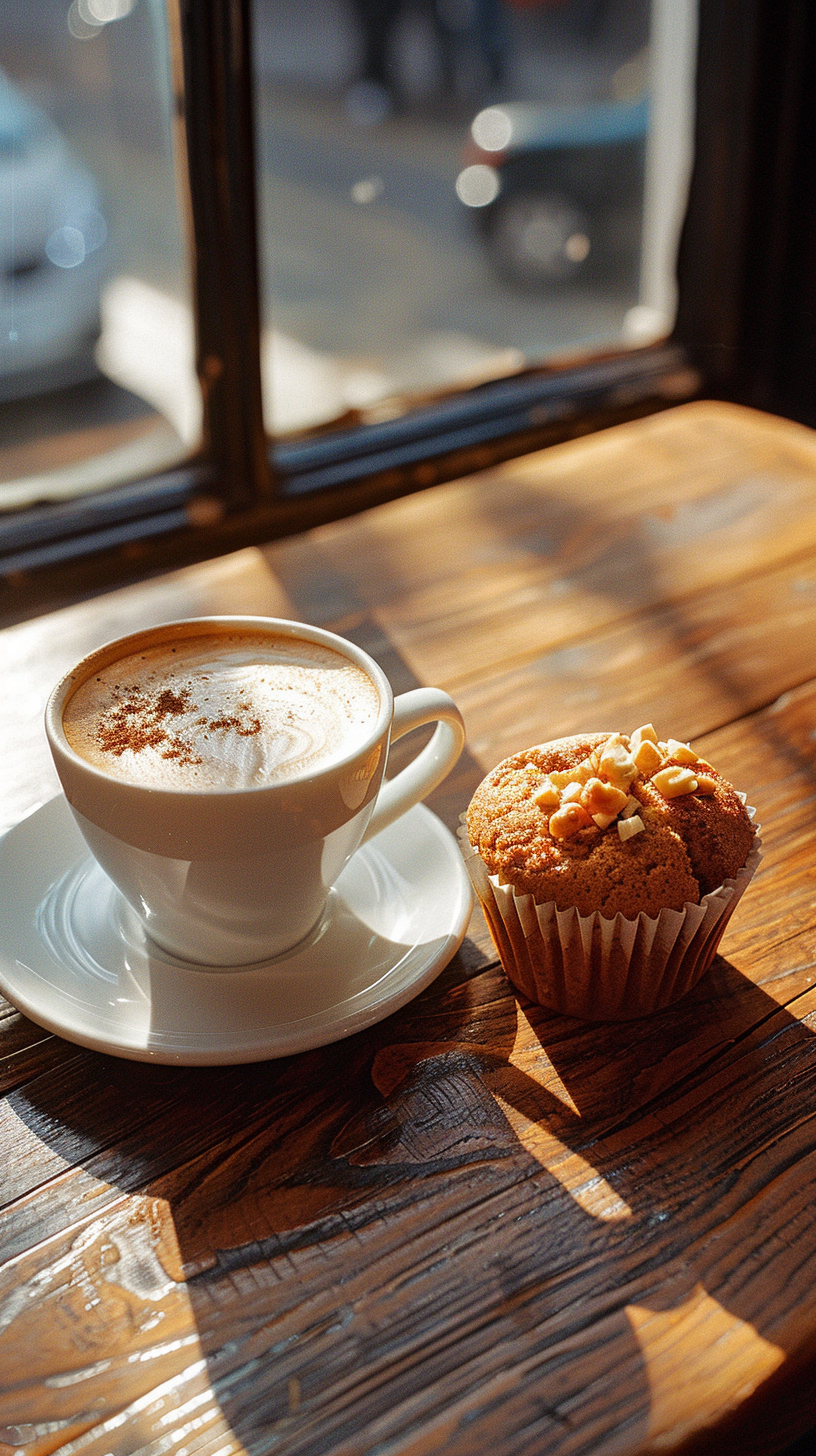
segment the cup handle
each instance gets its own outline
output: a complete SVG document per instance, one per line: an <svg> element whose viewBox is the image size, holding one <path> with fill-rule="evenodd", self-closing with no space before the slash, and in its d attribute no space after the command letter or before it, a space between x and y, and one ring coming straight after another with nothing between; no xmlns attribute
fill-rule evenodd
<svg viewBox="0 0 816 1456"><path fill-rule="evenodd" d="M437 722L436 730L431 739L413 761L391 780L384 781L380 789L372 815L362 841L370 839L423 799L446 777L460 756L465 743L465 729L460 711L447 693L437 688L419 688L400 695L395 701L390 741L396 741L413 729L431 722Z"/></svg>

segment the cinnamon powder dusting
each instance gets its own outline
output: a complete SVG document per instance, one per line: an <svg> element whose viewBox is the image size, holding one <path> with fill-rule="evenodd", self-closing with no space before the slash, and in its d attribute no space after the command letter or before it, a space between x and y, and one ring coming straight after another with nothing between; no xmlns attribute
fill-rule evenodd
<svg viewBox="0 0 816 1456"><path fill-rule="evenodd" d="M135 686L120 688L117 683L115 690L117 696L98 724L96 735L98 744L103 751L119 757L127 751L137 754L148 748L159 749L162 758L186 765L200 764L204 760L180 734L172 732L172 719L197 711L198 705L191 701L191 688L182 688L177 691L167 688L150 693ZM248 719L231 715L212 718L201 716L195 722L205 733L232 730L242 737L255 736L263 730L260 719L254 716Z"/></svg>
<svg viewBox="0 0 816 1456"><path fill-rule="evenodd" d="M138 753L147 748L158 748L162 743L161 757L190 765L203 762L184 739L168 730L167 721L184 714L189 710L190 689L183 689L177 693L168 688L150 694L135 687L125 688L124 701L115 702L100 720L97 731L97 740L102 750L118 757L127 751Z"/></svg>
<svg viewBox="0 0 816 1456"><path fill-rule="evenodd" d="M261 731L261 721L256 717L243 724L237 716L233 715L211 720L206 724L211 731L233 729L240 736L245 737L254 736Z"/></svg>

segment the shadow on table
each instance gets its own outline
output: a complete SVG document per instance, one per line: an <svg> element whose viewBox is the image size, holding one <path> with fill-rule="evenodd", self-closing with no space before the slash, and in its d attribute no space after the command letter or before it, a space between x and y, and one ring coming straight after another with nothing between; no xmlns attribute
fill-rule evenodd
<svg viewBox="0 0 816 1456"><path fill-rule="evenodd" d="M329 1053L353 1095L339 1099L333 1076L308 1121L273 1139L262 1173L254 1157L239 1156L233 1175L242 1189L243 1241L228 1246L232 1222L195 1195L172 1210L182 1255L196 1266L221 1252L189 1285L204 1350L215 1344L225 1297L233 1303L233 1336L253 1344L253 1330L263 1321L272 1360L221 1406L234 1431L251 1447L272 1431L292 1451L406 1441L446 1411L446 1451L468 1453L494 1429L503 1449L573 1449L578 1432L663 1434L697 1407L688 1394L673 1413L671 1390L698 1382L703 1405L721 1378L723 1414L737 1380L778 1380L785 1357L785 1289L804 1289L794 1229L809 1218L809 1193L796 1185L773 1144L816 1106L816 1078L801 1077L803 1047L812 1061L809 1030L723 961L705 986L675 1010L646 1022L590 1030L518 1003L495 975L421 998L389 1042L386 1026L364 1046ZM772 1449L778 1440L740 1420L732 1433L744 1451ZM220 1350L209 1355L215 1386L236 1367ZM489 1015L489 1045L479 1044L479 1012ZM252 1269L251 1291L240 1277Z"/></svg>
<svg viewBox="0 0 816 1456"><path fill-rule="evenodd" d="M800 1185L795 1166L810 1148L808 1121L816 1112L816 1067L809 1028L722 960L681 1004L643 1022L589 1027L519 1002L496 967L464 971L459 959L403 1012L349 1041L275 1063L208 1070L147 1067L78 1051L71 1076L92 1095L65 1097L68 1074L29 1085L21 1113L44 1143L111 1189L136 1195L112 1221L85 1271L114 1312L66 1329L66 1369L120 1361L123 1408L202 1356L220 1414L247 1451L313 1452L428 1449L468 1456L490 1439L499 1451L594 1451L613 1438L631 1446L674 1433L722 1379L723 1412L737 1381L760 1384L759 1406L775 1381L782 1411L802 1352L786 1348L798 1296L808 1289L795 1232L810 1224L812 1191ZM764 1431L749 1399L717 1441L688 1437L684 1450L775 1452L815 1415L802 1384L786 1425ZM94 1370L59 1397L68 1412L106 1384ZM181 1299L195 1321L198 1354L172 1340L185 1325Z"/></svg>

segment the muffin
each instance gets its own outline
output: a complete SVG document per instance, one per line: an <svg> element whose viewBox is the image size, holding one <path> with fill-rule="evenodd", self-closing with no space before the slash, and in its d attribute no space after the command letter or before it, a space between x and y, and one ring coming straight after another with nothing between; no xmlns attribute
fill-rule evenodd
<svg viewBox="0 0 816 1456"><path fill-rule="evenodd" d="M539 1004L586 1019L623 1020L648 1014L686 994L710 965L728 920L759 860L757 833L742 796L685 742L659 739L651 723L630 734L602 733L566 738L529 748L503 761L481 782L464 817L460 838L468 867L506 973L515 986Z"/></svg>

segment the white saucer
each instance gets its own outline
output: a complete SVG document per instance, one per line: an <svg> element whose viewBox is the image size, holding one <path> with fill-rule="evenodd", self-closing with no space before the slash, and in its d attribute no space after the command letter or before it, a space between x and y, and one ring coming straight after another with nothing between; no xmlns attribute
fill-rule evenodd
<svg viewBox="0 0 816 1456"><path fill-rule="evenodd" d="M21 1011L43 1027L81 1045L131 1059L182 1064L226 1064L264 1060L310 1049L345 1037L386 1017L428 985L454 955L464 938L472 902L470 884L455 839L429 809L419 804L357 852L340 877L317 929L293 951L268 963L238 968L204 968L180 961L152 946L133 912L88 853L64 798L59 796L22 821L0 841L0 990Z"/></svg>

